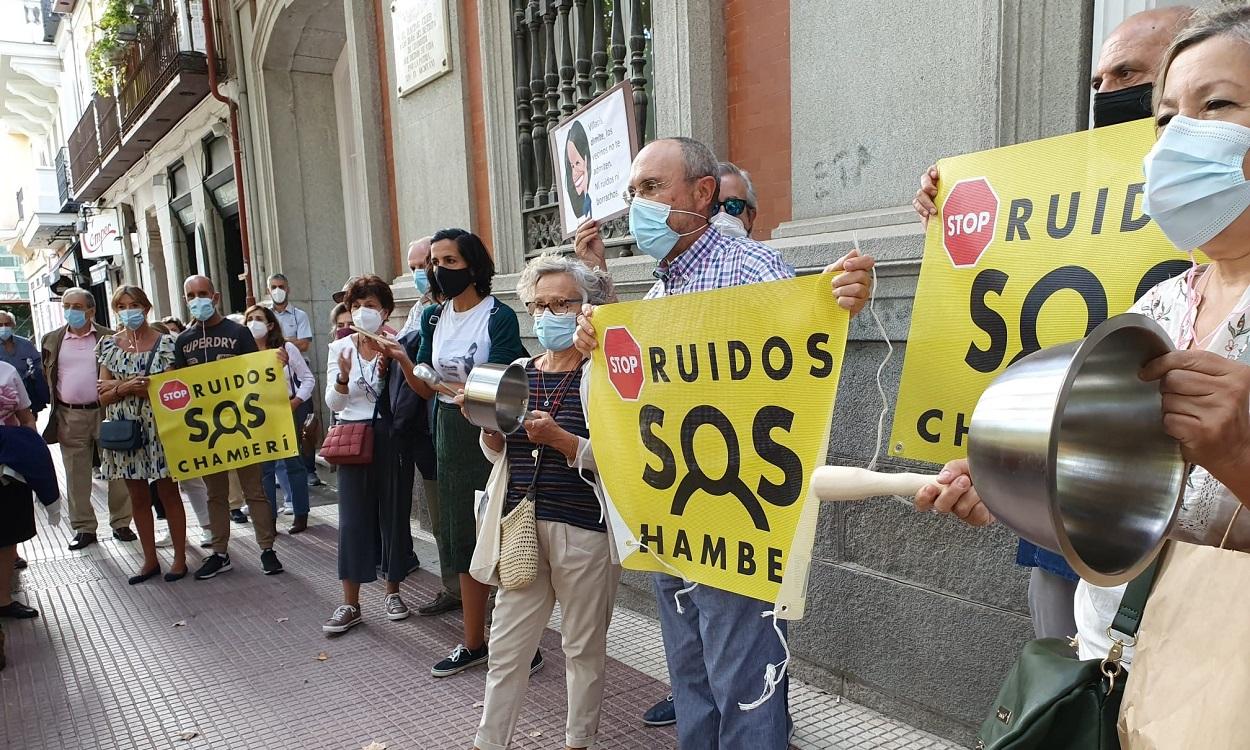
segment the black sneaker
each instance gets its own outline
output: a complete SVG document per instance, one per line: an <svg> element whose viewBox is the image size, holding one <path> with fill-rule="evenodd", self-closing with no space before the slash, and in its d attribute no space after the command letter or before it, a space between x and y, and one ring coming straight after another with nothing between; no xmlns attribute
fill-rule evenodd
<svg viewBox="0 0 1250 750"><path fill-rule="evenodd" d="M447 658L441 661L432 668L432 675L438 678L450 676L479 665L484 664L488 661L488 645L484 643L478 650L471 650L462 645L458 645Z"/></svg>
<svg viewBox="0 0 1250 750"><path fill-rule="evenodd" d="M656 704L645 713L643 719L644 724L656 727L672 725L676 723L676 717L675 706L671 692L667 697Z"/></svg>
<svg viewBox="0 0 1250 750"><path fill-rule="evenodd" d="M262 552L261 559L263 571L265 575L281 574L284 570L275 552L271 549L267 549Z"/></svg>
<svg viewBox="0 0 1250 750"><path fill-rule="evenodd" d="M440 591L435 598L429 603L418 608L418 614L424 616L433 616L461 609L463 604L460 599L445 591Z"/></svg>
<svg viewBox="0 0 1250 750"><path fill-rule="evenodd" d="M239 524L248 524L248 516L243 513L241 509L230 510L230 516L232 521Z"/></svg>
<svg viewBox="0 0 1250 750"><path fill-rule="evenodd" d="M221 573L227 572L232 569L230 559L228 555L214 553L214 554L205 559L204 563L194 575L197 580L205 580L210 579Z"/></svg>
<svg viewBox="0 0 1250 750"><path fill-rule="evenodd" d="M544 665L544 660L540 650L537 650L532 660L530 670L530 675L532 676L542 669Z"/></svg>

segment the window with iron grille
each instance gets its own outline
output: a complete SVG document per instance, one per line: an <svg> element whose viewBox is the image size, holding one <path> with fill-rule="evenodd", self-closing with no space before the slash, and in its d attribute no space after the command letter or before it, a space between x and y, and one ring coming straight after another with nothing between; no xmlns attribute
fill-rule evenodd
<svg viewBox="0 0 1250 750"><path fill-rule="evenodd" d="M636 120L642 145L654 138L655 119L652 56L651 0L513 0L513 52L521 201L526 257L531 257L547 249L567 246L560 228L556 190L559 179L553 173L548 134L572 113L618 83L628 81L632 88ZM632 254L627 220L623 217L600 227L609 255Z"/></svg>

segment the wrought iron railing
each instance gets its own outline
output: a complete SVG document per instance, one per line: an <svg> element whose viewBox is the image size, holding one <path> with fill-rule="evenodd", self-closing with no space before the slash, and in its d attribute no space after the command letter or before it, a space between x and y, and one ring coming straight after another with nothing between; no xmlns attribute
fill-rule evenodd
<svg viewBox="0 0 1250 750"><path fill-rule="evenodd" d="M73 198L71 190L72 179L67 146L58 150L55 161L56 176L60 208L61 212L73 212L77 210L77 205Z"/></svg>
<svg viewBox="0 0 1250 750"><path fill-rule="evenodd" d="M87 179L100 165L100 151L96 123L96 108L94 98L87 106L77 125L69 135L67 146L69 152L70 174L73 192L77 193L84 185Z"/></svg>
<svg viewBox="0 0 1250 750"><path fill-rule="evenodd" d="M513 0L513 46L521 204L527 257L563 244L557 205L558 178L553 171L547 135L577 109L620 82L630 82L640 138L645 143L653 134L648 108L654 92L651 74L650 0ZM610 242L629 235L626 221L617 220L600 227L612 254L629 253L629 242Z"/></svg>
<svg viewBox="0 0 1250 750"><path fill-rule="evenodd" d="M208 70L203 52L183 50L180 40L178 16L171 4L166 1L153 3L151 12L138 24L138 41L129 46L122 68L123 72L119 89L120 113L123 126L127 129L141 116L174 76L183 71L204 73Z"/></svg>
<svg viewBox="0 0 1250 750"><path fill-rule="evenodd" d="M120 145L121 135L121 129L116 98L112 96L104 97L95 97L97 120L97 125L100 151L102 155L107 155Z"/></svg>

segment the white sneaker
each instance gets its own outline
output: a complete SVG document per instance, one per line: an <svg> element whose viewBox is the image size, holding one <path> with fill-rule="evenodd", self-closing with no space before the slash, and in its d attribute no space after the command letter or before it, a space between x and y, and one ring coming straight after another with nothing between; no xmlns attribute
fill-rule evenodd
<svg viewBox="0 0 1250 750"><path fill-rule="evenodd" d="M290 516L294 514L293 507L292 505L284 505L282 509L282 514L285 515Z"/></svg>
<svg viewBox="0 0 1250 750"><path fill-rule="evenodd" d="M212 531L208 528L203 528L201 538L200 546L203 548L211 548L213 536Z"/></svg>
<svg viewBox="0 0 1250 750"><path fill-rule="evenodd" d="M167 531L155 541L155 546L158 548L169 548L173 546L171 535Z"/></svg>

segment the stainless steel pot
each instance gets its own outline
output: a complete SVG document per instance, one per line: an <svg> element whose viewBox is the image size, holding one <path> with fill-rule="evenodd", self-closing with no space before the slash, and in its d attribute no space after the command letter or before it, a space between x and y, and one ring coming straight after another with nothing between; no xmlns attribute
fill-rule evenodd
<svg viewBox="0 0 1250 750"><path fill-rule="evenodd" d="M530 394L528 380L525 369L517 364L502 365L488 363L475 366L471 371L464 386L464 407L472 424L488 430L511 434L520 428L527 415Z"/></svg>
<svg viewBox="0 0 1250 750"><path fill-rule="evenodd" d="M1141 382L1137 374L1144 363L1174 348L1165 333L1155 322L1141 315L1125 314L1111 318L1095 328L1084 340L1047 348L1020 360L999 375L983 393L972 417L969 434L969 466L981 499L998 519L1027 540L1063 555L1081 577L1103 587L1131 580L1154 558L1174 523L1188 470L1177 442L1164 432L1160 389L1156 383Z"/></svg>

